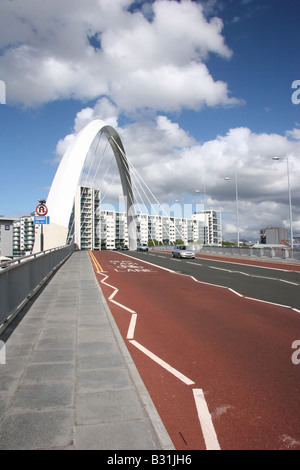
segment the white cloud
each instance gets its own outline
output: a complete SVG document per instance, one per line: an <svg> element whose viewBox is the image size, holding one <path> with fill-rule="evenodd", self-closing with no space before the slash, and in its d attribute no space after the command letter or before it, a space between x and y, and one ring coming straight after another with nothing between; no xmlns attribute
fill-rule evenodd
<svg viewBox="0 0 300 470"><path fill-rule="evenodd" d="M297 140L299 141L300 139L300 129L298 128L293 128L295 129L286 132L286 135L292 139Z"/></svg>
<svg viewBox="0 0 300 470"><path fill-rule="evenodd" d="M205 107L232 106L242 103L230 95L227 83L216 79L210 69L208 59L213 53L221 61L229 61L233 55L223 36L223 22L218 18L207 19L204 12L215 10L222 3L215 0L203 1L205 11L200 2L159 0L152 2L135 2L135 11L131 0L50 0L46 6L39 0L15 0L1 2L0 57L1 79L6 82L8 104L20 103L25 106L35 106L60 99L75 98L83 101L92 100L97 104L82 107L75 117L73 132L77 132L92 120L98 118L113 126L120 134L130 161L159 200L165 203L172 203L177 199L196 202L195 190L205 188L208 206L229 214L225 219L227 229L234 237L235 217L235 198L234 175L238 173L241 235L255 238L261 225L289 223L286 163L271 161L274 155L289 156L295 227L300 229L299 194L299 129L288 130L284 136L277 134L255 133L246 127L233 128L209 141L198 142L165 113L185 109L200 110ZM108 169L103 189L112 195L119 195L119 186L114 180L114 166ZM58 142L56 152L59 160L74 137L72 133ZM121 124L120 114L140 118L129 124ZM223 181L226 176L231 177L231 181Z"/></svg>
<svg viewBox="0 0 300 470"><path fill-rule="evenodd" d="M138 10L132 13L127 9L131 4L131 0L89 0L84 2L80 0L52 1L46 7L38 0L15 0L2 6L0 40L0 67L4 72L2 78L7 84L7 96L10 103L17 102L29 107L58 99L75 98L82 100L97 99L105 95L125 112L145 107L162 111L179 110L183 108L200 109L204 106L235 104L239 101L230 97L226 83L214 80L203 61L212 53L229 60L232 53L225 43L222 33L223 23L219 18L206 19L201 4L187 0L177 1L157 0L152 4L153 16L150 21Z"/></svg>
<svg viewBox="0 0 300 470"><path fill-rule="evenodd" d="M221 209L223 215L223 228L225 238L236 237L236 207L235 174L237 174L239 206L240 234L242 238L258 239L260 228L270 225L289 227L287 168L284 157L289 154L290 172L290 179L293 203L293 215L295 230L300 226L300 213L299 208L300 194L298 182L300 177L300 169L297 158L300 152L299 141L289 140L289 130L284 137L278 134L255 133L245 127L229 129L226 135L220 135L212 140L199 143L176 123L163 115L159 115L155 119L132 123L121 126L117 124L117 109L106 99L101 99L94 108L85 108L76 115L75 127L78 131L91 120L96 117L115 124L116 129L121 137L130 163L133 167L132 172L137 198L146 205L148 199L139 185L143 180L160 203L173 204L177 200L187 203L195 203L203 202L203 196L196 194L196 189L205 191L207 208ZM103 159L97 181L101 180L104 172L105 176L101 188L108 201L117 200L121 191L116 166L111 154L103 144L99 153L106 151L105 157L99 154L98 159ZM281 154L282 161L273 161L272 156ZM147 187L143 185L147 197L151 199ZM58 148L64 147L61 141ZM231 178L225 182L225 177Z"/></svg>

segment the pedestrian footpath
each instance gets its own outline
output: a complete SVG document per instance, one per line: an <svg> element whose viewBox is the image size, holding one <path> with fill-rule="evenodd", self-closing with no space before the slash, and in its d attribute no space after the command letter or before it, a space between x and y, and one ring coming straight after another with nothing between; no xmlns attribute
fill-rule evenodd
<svg viewBox="0 0 300 470"><path fill-rule="evenodd" d="M173 450L173 445L142 381L117 328L94 274L88 252L79 251L74 253L52 277L33 300L25 308L0 337L5 347L5 364L0 364L0 450L42 449L107 450Z"/></svg>

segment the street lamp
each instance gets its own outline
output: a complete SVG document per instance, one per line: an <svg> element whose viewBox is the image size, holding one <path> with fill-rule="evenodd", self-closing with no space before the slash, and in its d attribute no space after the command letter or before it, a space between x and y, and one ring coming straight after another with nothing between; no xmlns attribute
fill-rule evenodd
<svg viewBox="0 0 300 470"><path fill-rule="evenodd" d="M286 156L287 168L288 185L289 205L289 210L290 224L290 228L291 246L292 251L293 249L293 228L292 209L291 190L290 185L290 181L289 164L289 160L288 155ZM275 156L271 158L276 161L283 160L281 157Z"/></svg>
<svg viewBox="0 0 300 470"><path fill-rule="evenodd" d="M240 243L239 236L239 216L238 199L238 182L237 173L235 173L235 180L236 198L236 216L237 234L237 245L238 247ZM225 176L224 180L228 181L232 179L228 177L226 177Z"/></svg>

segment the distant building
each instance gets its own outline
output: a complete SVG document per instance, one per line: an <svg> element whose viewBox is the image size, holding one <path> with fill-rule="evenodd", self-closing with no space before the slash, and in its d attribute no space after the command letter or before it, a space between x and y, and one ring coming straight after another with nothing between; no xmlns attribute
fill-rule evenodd
<svg viewBox="0 0 300 470"><path fill-rule="evenodd" d="M113 210L101 210L100 191L87 186L78 186L69 223L67 243L75 243L82 250L93 250L116 249L129 246L127 222L126 213ZM207 210L193 214L191 218L151 214L136 214L135 219L138 243L146 243L151 242L165 245L172 244L180 240L187 244L194 243L212 245L222 245L221 211L212 210ZM7 252L17 257L32 253L35 237L34 215L22 217L14 223L13 236L11 232L11 245L13 249Z"/></svg>
<svg viewBox="0 0 300 470"><path fill-rule="evenodd" d="M13 256L23 256L31 253L33 248L35 237L35 232L34 215L28 216L23 216L14 222L13 231Z"/></svg>
<svg viewBox="0 0 300 470"><path fill-rule="evenodd" d="M13 227L14 219L10 218L0 217L0 257L12 257L13 255Z"/></svg>
<svg viewBox="0 0 300 470"><path fill-rule="evenodd" d="M68 243L73 242L82 250L95 250L100 249L100 191L88 187L78 186L76 193L72 212L69 223Z"/></svg>
<svg viewBox="0 0 300 470"><path fill-rule="evenodd" d="M260 243L263 244L268 244L268 245L272 244L277 245L277 244L288 245L288 230L282 227L276 227L270 226L260 230Z"/></svg>
<svg viewBox="0 0 300 470"><path fill-rule="evenodd" d="M81 250L90 250L117 249L128 245L128 233L126 213L113 210L101 210L100 199L100 191L91 188L80 186L77 190L73 209L70 220L68 242L74 241ZM195 242L209 244L221 244L222 240L221 225L221 217L219 211L208 210L203 213L195 213L192 218L172 217L162 215L144 214L136 214L137 243L146 243L150 242L162 244L171 244L181 239L185 244Z"/></svg>
<svg viewBox="0 0 300 470"><path fill-rule="evenodd" d="M192 221L194 222L193 233L193 241L198 241L204 244L211 245L222 245L221 211L213 210L206 210L199 213L192 214Z"/></svg>

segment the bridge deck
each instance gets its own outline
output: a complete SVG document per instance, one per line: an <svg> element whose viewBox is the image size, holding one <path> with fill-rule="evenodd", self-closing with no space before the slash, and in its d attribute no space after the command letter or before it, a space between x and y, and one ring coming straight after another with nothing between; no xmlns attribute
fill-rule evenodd
<svg viewBox="0 0 300 470"><path fill-rule="evenodd" d="M39 294L26 308L0 338L5 344L5 364L0 364L0 449L102 449L106 450L143 449L174 449L171 442L122 340L93 273L88 252L75 252L51 279Z"/></svg>

